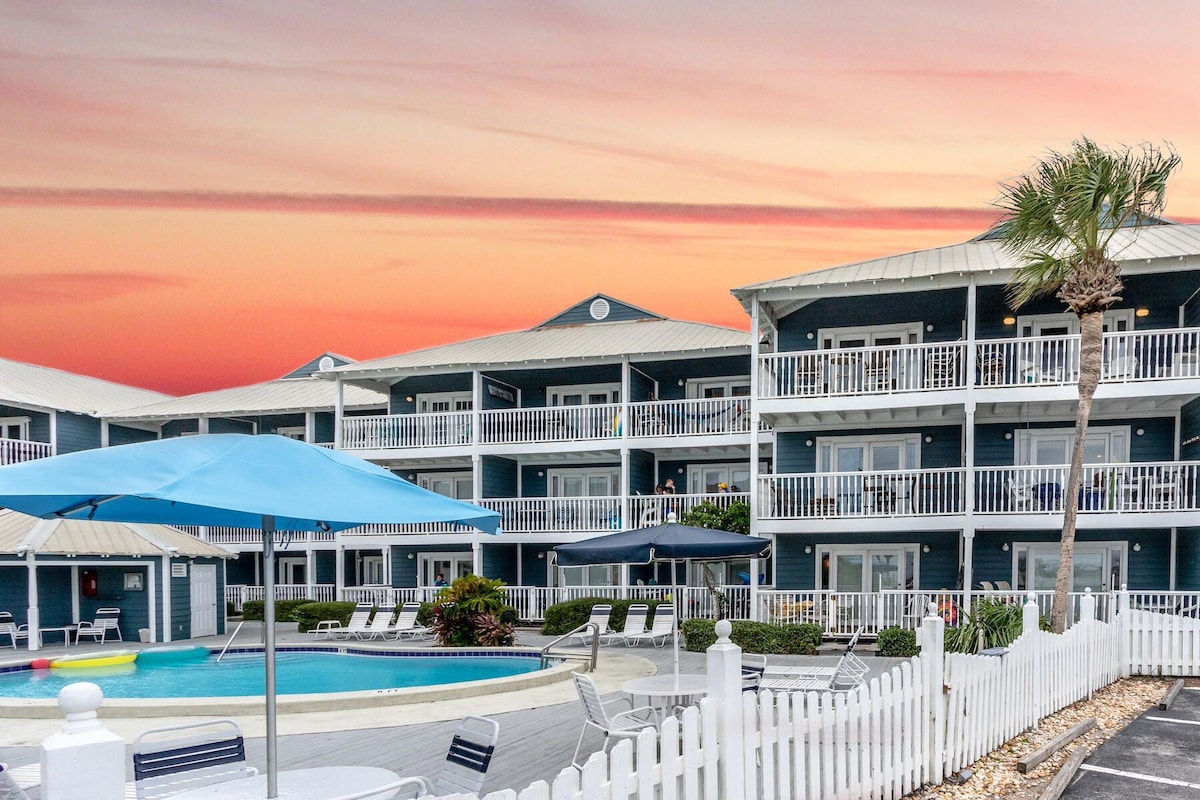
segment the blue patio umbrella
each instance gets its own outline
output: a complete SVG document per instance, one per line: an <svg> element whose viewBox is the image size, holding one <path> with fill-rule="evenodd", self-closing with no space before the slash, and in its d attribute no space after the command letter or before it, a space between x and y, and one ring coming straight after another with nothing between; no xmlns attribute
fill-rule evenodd
<svg viewBox="0 0 1200 800"><path fill-rule="evenodd" d="M715 561L739 558L756 558L768 556L771 546L771 541L736 533L691 526L675 523L673 511L664 524L630 530L578 542L559 545L554 548L558 566L565 567L612 564L646 564L668 560L672 566L672 586L676 584L675 564L679 561ZM678 677L678 623L674 631L674 671Z"/></svg>
<svg viewBox="0 0 1200 800"><path fill-rule="evenodd" d="M264 600L268 797L276 797L274 586L274 532L279 531L336 531L364 524L448 522L496 533L499 521L498 513L427 491L357 457L274 435L219 434L176 438L84 451L0 468L0 506L42 518L66 518L183 525L259 528L263 531L265 590Z"/></svg>

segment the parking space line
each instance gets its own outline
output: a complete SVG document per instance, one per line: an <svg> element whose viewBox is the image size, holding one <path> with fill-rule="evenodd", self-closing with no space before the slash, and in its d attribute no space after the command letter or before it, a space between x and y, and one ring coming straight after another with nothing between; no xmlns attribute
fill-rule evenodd
<svg viewBox="0 0 1200 800"><path fill-rule="evenodd" d="M1130 778L1162 784L1187 788L1200 789L1200 784L1144 774L1113 769L1094 765L1082 764L1080 770Z"/></svg>
<svg viewBox="0 0 1200 800"><path fill-rule="evenodd" d="M1148 720L1190 725L1200 725L1200 721L1171 718L1167 718L1155 716L1148 716L1144 718Z"/></svg>

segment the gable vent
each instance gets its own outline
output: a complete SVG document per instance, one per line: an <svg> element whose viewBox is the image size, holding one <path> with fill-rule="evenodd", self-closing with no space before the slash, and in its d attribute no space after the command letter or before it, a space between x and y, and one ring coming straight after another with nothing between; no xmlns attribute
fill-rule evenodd
<svg viewBox="0 0 1200 800"><path fill-rule="evenodd" d="M328 356L323 356L318 363L318 369L321 371L326 371L334 368L335 364L334 360Z"/></svg>
<svg viewBox="0 0 1200 800"><path fill-rule="evenodd" d="M603 298L596 298L590 305L590 315L594 320L601 321L608 317L610 311L610 306L607 300Z"/></svg>

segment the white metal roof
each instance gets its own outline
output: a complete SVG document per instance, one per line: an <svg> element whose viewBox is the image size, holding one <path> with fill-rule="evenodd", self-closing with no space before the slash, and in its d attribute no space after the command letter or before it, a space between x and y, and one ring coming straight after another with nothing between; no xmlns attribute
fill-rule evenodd
<svg viewBox="0 0 1200 800"><path fill-rule="evenodd" d="M45 520L6 509L0 509L0 553L15 554L20 550L31 549L37 554L119 556L131 556L234 557L234 553L169 526L80 520Z"/></svg>
<svg viewBox="0 0 1200 800"><path fill-rule="evenodd" d="M96 416L102 416L119 409L142 405L170 397L165 394L45 367L0 358L0 402L32 407L65 411Z"/></svg>
<svg viewBox="0 0 1200 800"><path fill-rule="evenodd" d="M527 365L540 362L581 360L624 356L643 357L658 355L676 355L718 350L750 350L747 331L700 323L660 319L640 320L543 327L495 335L347 365L321 374L353 376L387 375L436 368Z"/></svg>
<svg viewBox="0 0 1200 800"><path fill-rule="evenodd" d="M755 291L848 284L878 281L899 281L993 271L1004 272L995 279L997 283L1008 282L1008 272L1018 266L1017 257L1002 249L997 240L973 240L968 242L874 259L823 269L770 281L746 285L733 290L733 294L745 303ZM1166 224L1119 231L1114 238L1110 250L1122 263L1124 268L1136 271L1136 262L1148 259L1165 259L1200 255L1200 224Z"/></svg>
<svg viewBox="0 0 1200 800"><path fill-rule="evenodd" d="M337 387L330 382L311 378L293 378L200 393L135 407L128 407L108 416L112 420L145 420L200 417L205 416L242 416L290 413L313 410L332 410L335 404ZM349 409L386 407L387 395L379 391L354 385L345 385L344 390L344 406Z"/></svg>

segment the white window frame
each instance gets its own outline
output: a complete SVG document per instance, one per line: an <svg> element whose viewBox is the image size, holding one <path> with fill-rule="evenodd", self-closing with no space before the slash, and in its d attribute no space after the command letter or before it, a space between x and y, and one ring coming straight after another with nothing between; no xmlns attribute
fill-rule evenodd
<svg viewBox="0 0 1200 800"><path fill-rule="evenodd" d="M699 379L689 379L686 384L685 396L691 399L704 399L704 390L708 388L722 388L727 392L720 399L738 398L749 396L751 380L748 376L727 376ZM742 395L735 395L732 390L736 387L745 388L746 394Z"/></svg>
<svg viewBox="0 0 1200 800"><path fill-rule="evenodd" d="M1012 547L1011 571L1012 585L1020 591L1030 591L1029 575L1022 576L1019 570L1020 556L1025 555L1027 574L1032 562L1032 555L1037 554L1047 554L1058 555L1060 546L1058 542L1031 542L1014 541ZM1105 568L1106 578L1111 579L1113 551L1119 551L1120 565L1120 579L1123 583L1128 580L1128 567L1129 545L1125 540L1106 540L1102 541L1075 542L1075 554L1103 552L1105 556ZM1105 592L1117 587L1098 586L1086 587L1091 588L1094 593ZM1076 578L1072 569L1072 584ZM1076 591L1072 585L1071 591Z"/></svg>
<svg viewBox="0 0 1200 800"><path fill-rule="evenodd" d="M586 384L551 386L547 386L547 400L550 406L559 407L563 405L561 401L563 395L569 395L580 394L586 401L587 395L605 393L608 398L603 405L620 403L620 383L598 383L596 384ZM594 405L586 402L582 405Z"/></svg>
<svg viewBox="0 0 1200 800"><path fill-rule="evenodd" d="M921 433L906 433L874 436L818 436L815 443L816 457L816 473L838 473L831 451L827 469L825 467L823 453L825 447L844 446L861 446L868 459L873 445L896 443L900 446L902 456L908 449L908 445L914 445L915 464L902 466L901 470L919 470L921 466ZM878 471L874 466L864 463L863 471Z"/></svg>
<svg viewBox="0 0 1200 800"><path fill-rule="evenodd" d="M705 494L710 493L706 485L702 481L704 471L719 470L725 472L721 481L731 487L737 485L740 492L749 492L749 477L746 481L746 486L737 483L732 474L734 470L749 472L751 465L747 462L727 462L721 463L688 464L688 494Z"/></svg>
<svg viewBox="0 0 1200 800"><path fill-rule="evenodd" d="M894 552L913 556L913 564L912 585L914 589L920 586L920 568L921 546L917 543L900 543L880 542L857 544L819 544L815 546L814 585L823 591L836 591L835 568L836 556L840 554L857 554L863 556L864 580L870 568L870 555L882 551ZM830 556L830 579L833 586L822 589L822 560L825 555ZM856 592L876 592L875 586L865 590L860 587Z"/></svg>
<svg viewBox="0 0 1200 800"><path fill-rule="evenodd" d="M469 551L454 551L452 552L425 552L418 554L418 561L417 582L419 587L434 587L435 574L432 570L430 565L435 561L449 561L452 565L450 575L442 575L448 583L452 583L458 576L459 566L463 563L468 564L468 572L473 572L473 554Z"/></svg>
<svg viewBox="0 0 1200 800"><path fill-rule="evenodd" d="M0 417L0 429L6 429L10 427L16 427L19 434L15 437L0 437L24 441L28 441L30 436L29 430L31 421L31 417L23 416L16 416L12 417Z"/></svg>
<svg viewBox="0 0 1200 800"><path fill-rule="evenodd" d="M360 568L359 585L366 586L384 585L385 576L384 567L384 559L382 555L365 555L361 557ZM377 578L377 580L372 580L372 578Z"/></svg>
<svg viewBox="0 0 1200 800"><path fill-rule="evenodd" d="M1054 312L1056 313L1023 315L1017 317L1017 330L1022 337L1040 335L1037 329L1044 327L1068 327L1068 335L1078 335L1080 331L1080 320L1076 314L1068 312ZM1126 332L1134 330L1135 320L1135 308L1109 310L1104 312L1103 327L1104 332Z"/></svg>
<svg viewBox="0 0 1200 800"><path fill-rule="evenodd" d="M282 426L275 429L276 435L284 436L288 438L300 441L305 441L306 431L306 427L302 425L300 426Z"/></svg>
<svg viewBox="0 0 1200 800"><path fill-rule="evenodd" d="M414 399L414 407L417 413L446 413L458 411L471 411L473 404L473 395L471 391L461 392L417 393ZM425 411L421 408L429 404L443 402L449 405L448 411Z"/></svg>
<svg viewBox="0 0 1200 800"><path fill-rule="evenodd" d="M451 497L451 499L471 499L474 493L473 476L470 471L457 471L451 472L417 473L417 485L424 489L437 492L432 487L433 481L448 480L453 481L456 487L461 481L466 481L471 489L466 498Z"/></svg>
<svg viewBox="0 0 1200 800"><path fill-rule="evenodd" d="M902 340L902 344L919 344L923 341L924 324L920 321L908 323L862 326L821 328L816 331L820 349L838 349L842 347L841 340L863 338L868 341L867 347L877 346L869 342L876 337L899 336Z"/></svg>
<svg viewBox="0 0 1200 800"><path fill-rule="evenodd" d="M592 565L577 567L560 567L554 570L554 585L560 587L585 586L593 586L610 587L620 585L620 565ZM607 582L579 582L596 575L602 575L607 578ZM576 581L570 581L573 577Z"/></svg>
<svg viewBox="0 0 1200 800"><path fill-rule="evenodd" d="M281 555L277 557L277 582L281 585L304 585L308 583L307 576L307 558L303 556L287 556ZM296 567L300 567L304 571L305 579L299 582L294 582L291 580L292 572Z"/></svg>
<svg viewBox="0 0 1200 800"><path fill-rule="evenodd" d="M608 477L609 492L599 497L611 497L620 495L620 468L616 466L611 467L571 468L546 469L547 487L547 496L554 498L563 498L568 496L561 494L563 487L563 478L568 477L583 477L585 487L589 485L588 479L593 476L602 474ZM582 495L587 498L594 495Z"/></svg>
<svg viewBox="0 0 1200 800"><path fill-rule="evenodd" d="M1035 444L1039 439L1066 438L1066 453L1067 461L1063 464L1069 464L1070 455L1074 446L1075 430L1073 426L1061 428L1020 429L1014 443L1014 464L1020 466L1034 466L1033 457L1035 450ZM1109 459L1105 463L1129 463L1130 440L1132 431L1130 426L1089 426L1087 433L1088 441L1094 441L1097 436L1109 436ZM1123 448L1121 452L1113 453L1113 436L1120 436L1123 440ZM1060 465L1036 465L1040 466L1062 466Z"/></svg>

